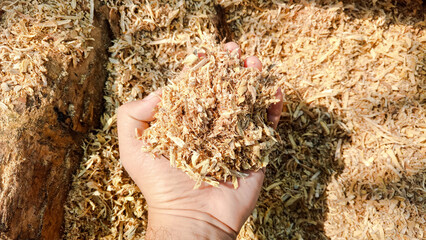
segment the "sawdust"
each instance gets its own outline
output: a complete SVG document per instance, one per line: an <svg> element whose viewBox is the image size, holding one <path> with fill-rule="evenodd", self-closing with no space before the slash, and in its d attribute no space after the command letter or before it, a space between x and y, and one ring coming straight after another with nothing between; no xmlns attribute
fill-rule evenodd
<svg viewBox="0 0 426 240"><path fill-rule="evenodd" d="M267 70L274 71L285 94L285 108L277 131L284 142L271 155L258 205L241 231L238 239L423 239L426 231L425 216L426 125L425 120L426 38L424 9L419 1L294 1L270 2L241 0L221 2L235 40L241 47L243 54L258 56ZM67 208L66 239L126 239L143 238L147 222L147 207L142 195L119 164L115 120L116 108L123 103L144 97L150 92L162 86L182 70L182 61L198 46L206 43L214 45L216 30L211 18L216 14L214 4L209 2L159 1L149 3L110 1L108 5L119 13L121 35L114 41L109 64L110 78L106 85L106 110L101 122L105 125L87 140L86 153L80 170L75 177ZM129 19L131 6L137 6L139 15ZM161 9L166 10L162 16L167 16L168 20L161 20L154 15ZM147 28L140 22L151 23L153 27Z"/></svg>
<svg viewBox="0 0 426 240"><path fill-rule="evenodd" d="M60 56L65 75L70 63L75 66L88 56L91 49L86 42L90 40L90 33L92 29L90 21L90 15L84 10L87 5L82 1L70 1L2 1L0 5L2 22L0 20L0 79L1 83L0 94L0 108L7 109L14 109L17 101L32 96L42 97L42 89L50 84L47 80L45 63L49 61L48 56L53 55Z"/></svg>
<svg viewBox="0 0 426 240"><path fill-rule="evenodd" d="M231 53L222 47L213 46L200 58L193 54L187 56L183 62L187 67L163 88L161 99L155 119L140 138L148 144L143 150L154 154L163 155L169 159L171 166L181 169L197 182L193 188L198 188L203 181L217 187L220 181L232 181L236 189L238 185L237 178L248 175L243 171L252 170L256 171L268 165L269 155L278 141L274 129L268 125L267 116L267 110L270 105L278 101L274 96L277 88L270 84L275 82L272 76L266 76L254 68L245 68L236 49Z"/></svg>

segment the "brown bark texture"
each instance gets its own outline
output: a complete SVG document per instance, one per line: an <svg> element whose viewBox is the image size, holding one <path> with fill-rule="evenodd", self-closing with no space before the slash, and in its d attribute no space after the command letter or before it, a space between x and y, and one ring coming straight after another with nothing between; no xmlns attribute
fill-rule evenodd
<svg viewBox="0 0 426 240"><path fill-rule="evenodd" d="M52 55L46 65L49 85L42 92L42 97L32 97L20 98L14 105L14 109L0 114L1 127L0 132L0 239L60 239L64 213L64 204L69 190L71 177L77 167L83 151L81 147L84 136L91 129L97 126L102 110L103 88L107 74L105 64L108 58L107 53L110 42L108 26L101 9L97 7L92 34L92 38L97 40L91 42L93 49L88 57L75 67L71 66L67 69L67 74L63 74L61 59Z"/></svg>

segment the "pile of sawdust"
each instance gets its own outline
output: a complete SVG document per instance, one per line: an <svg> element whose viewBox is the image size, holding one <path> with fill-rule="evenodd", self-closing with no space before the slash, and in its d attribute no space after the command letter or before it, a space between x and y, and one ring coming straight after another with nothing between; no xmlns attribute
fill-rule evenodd
<svg viewBox="0 0 426 240"><path fill-rule="evenodd" d="M21 1L4 1L0 2L0 95L0 109L6 110L14 109L17 101L26 101L27 96L43 98L42 89L49 84L46 74L46 64L51 56L55 55L60 59L64 70L61 74L65 74L70 64L76 65L88 56L91 49L86 42L90 40L91 24L94 16L84 9L94 9L93 1L87 2L81 0L65 1Z"/></svg>
<svg viewBox="0 0 426 240"><path fill-rule="evenodd" d="M234 187L238 187L238 178L248 175L242 171L251 170L256 171L266 166L269 161L269 155L273 150L273 146L278 142L277 135L272 127L268 126L267 117L267 108L278 100L273 97L276 90L272 76L263 76L260 71L254 68L243 68L243 62L239 57L238 51L228 52L221 46L210 49L207 55L198 60L198 56L191 54L186 58L187 68L164 87L156 118L140 138L149 144L144 150L159 155L163 155L169 158L171 166L181 169L196 181L195 189L204 181L217 187L220 181L232 180Z"/></svg>
<svg viewBox="0 0 426 240"><path fill-rule="evenodd" d="M424 9L413 1L356 1L352 0L290 1L275 2L235 0L222 1L228 23L244 54L256 56L278 76L286 98L284 111L277 130L283 142L271 156L258 204L240 233L239 239L420 239L425 237L425 173L426 165L425 120L426 38ZM210 18L216 14L214 4L206 1L152 1L149 5L138 1L108 1L108 6L117 11L121 17L118 26L121 30L111 49L109 68L110 76L105 88L106 109L102 122L104 127L90 136L85 146L86 154L74 181L67 207L66 239L137 239L144 236L147 222L147 206L142 194L124 171L118 159L118 145L115 121L116 108L123 103L141 98L163 85L180 71L184 58L193 51L193 47L214 42L217 32ZM166 12L162 15L170 17L166 21L159 20L156 13L168 9L179 10L175 13ZM141 23L152 23L155 28L145 29ZM130 12L133 6L138 6L138 14Z"/></svg>

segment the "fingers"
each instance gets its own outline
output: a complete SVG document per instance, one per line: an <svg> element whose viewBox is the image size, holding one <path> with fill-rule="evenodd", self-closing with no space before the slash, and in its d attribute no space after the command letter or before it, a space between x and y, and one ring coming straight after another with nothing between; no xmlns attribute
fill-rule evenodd
<svg viewBox="0 0 426 240"><path fill-rule="evenodd" d="M244 62L244 67L249 68L255 68L259 70L260 71L262 71L262 64L258 58L254 56L249 56ZM234 42L229 42L225 44L225 49L231 52L237 49L238 53L238 56L241 57L241 50L238 44Z"/></svg>
<svg viewBox="0 0 426 240"><path fill-rule="evenodd" d="M272 126L275 130L277 128L278 124L281 114L283 106L283 94L280 87L277 91L274 98L279 99L279 102L272 104L268 109L268 121L271 122L272 122Z"/></svg>
<svg viewBox="0 0 426 240"><path fill-rule="evenodd" d="M148 122L154 120L155 108L160 101L161 89L159 89L141 100L130 102L121 106L118 110L117 120L118 128L118 132L119 140L122 141L125 139L132 141L136 139L136 129L141 133L149 126Z"/></svg>
<svg viewBox="0 0 426 240"><path fill-rule="evenodd" d="M239 59L241 56L241 50L238 44L234 42L229 42L225 44L225 49L229 51L230 52L232 52L237 49Z"/></svg>
<svg viewBox="0 0 426 240"><path fill-rule="evenodd" d="M282 92L280 88L279 87L275 96L276 98L280 100L279 102L271 105L268 110L268 121L273 123L271 124L275 130L277 126L280 118L283 105L283 97ZM249 68L255 68L259 70L260 71L262 71L262 64L258 58L254 56L249 56L244 62L244 67ZM236 42L229 42L225 44L225 49L231 52L235 50L236 49L238 49L238 54L240 58L241 54L241 50Z"/></svg>
<svg viewBox="0 0 426 240"><path fill-rule="evenodd" d="M199 59L202 59L206 57L206 53L204 52L198 52L197 55Z"/></svg>
<svg viewBox="0 0 426 240"><path fill-rule="evenodd" d="M251 56L247 58L244 62L244 67L251 68L249 67L254 68L255 68L259 70L260 71L262 71L262 64L258 58L254 56Z"/></svg>

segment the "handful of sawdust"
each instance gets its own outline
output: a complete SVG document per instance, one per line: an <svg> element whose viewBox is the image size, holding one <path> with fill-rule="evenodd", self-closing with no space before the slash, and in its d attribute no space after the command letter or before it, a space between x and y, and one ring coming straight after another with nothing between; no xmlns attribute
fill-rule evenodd
<svg viewBox="0 0 426 240"><path fill-rule="evenodd" d="M183 71L172 80L168 86L164 87L156 118L140 138L149 144L143 149L157 155L162 155L169 158L171 166L181 169L196 181L195 188L199 187L202 181L217 187L220 181L232 181L234 188L238 187L238 177L248 176L242 171L249 170L256 171L266 166L269 161L269 156L278 140L278 136L274 129L270 127L267 121L267 108L278 100L274 98L277 89L270 76L265 76L256 69L243 67L243 62L239 59L237 51L229 52L220 47L207 53L200 59L195 55L189 55L184 61L185 67Z"/></svg>

